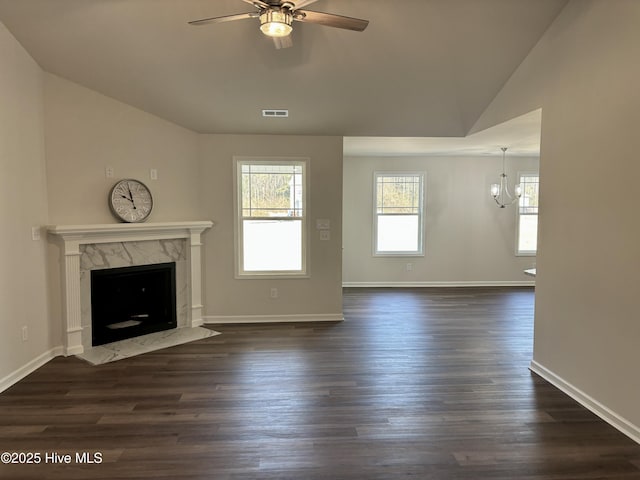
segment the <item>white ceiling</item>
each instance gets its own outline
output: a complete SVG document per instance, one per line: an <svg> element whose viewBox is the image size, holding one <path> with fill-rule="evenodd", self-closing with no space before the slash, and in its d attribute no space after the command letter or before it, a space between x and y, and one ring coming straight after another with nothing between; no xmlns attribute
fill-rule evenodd
<svg viewBox="0 0 640 480"><path fill-rule="evenodd" d="M397 139L348 139L349 150L361 152L375 144L390 145L400 153L409 154L421 148L443 150L449 141L442 137L463 137L566 4L566 0L317 0L306 9L370 19L370 26L362 33L294 22L293 48L278 50L259 31L256 19L194 27L187 24L187 20L252 11L253 7L240 0L0 0L0 20L45 70L200 133L337 135L351 137L407 137L399 147ZM289 109L289 118L263 119L260 113L265 108ZM512 139L482 140L491 144L529 142L512 128ZM457 149L474 148L467 139L453 141ZM523 137L530 138L531 132L522 131Z"/></svg>

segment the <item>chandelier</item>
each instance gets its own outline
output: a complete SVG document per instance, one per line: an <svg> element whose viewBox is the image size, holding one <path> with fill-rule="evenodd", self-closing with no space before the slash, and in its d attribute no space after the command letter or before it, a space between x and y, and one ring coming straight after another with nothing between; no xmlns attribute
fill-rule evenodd
<svg viewBox="0 0 640 480"><path fill-rule="evenodd" d="M499 183L495 183L491 185L490 192L497 205L501 208L503 208L516 202L521 197L522 193L521 185L517 183L514 187L514 195L511 194L508 187L508 178L505 172L505 159L507 147L500 147L503 153L502 157L503 163L502 173L500 176Z"/></svg>

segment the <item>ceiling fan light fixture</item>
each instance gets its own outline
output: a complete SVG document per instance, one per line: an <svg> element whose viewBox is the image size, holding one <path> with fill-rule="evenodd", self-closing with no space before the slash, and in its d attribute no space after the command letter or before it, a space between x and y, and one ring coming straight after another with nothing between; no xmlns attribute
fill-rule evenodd
<svg viewBox="0 0 640 480"><path fill-rule="evenodd" d="M292 25L293 16L290 12L276 9L267 9L260 14L260 22L261 24L260 29L264 35L272 37L287 37L292 31Z"/></svg>

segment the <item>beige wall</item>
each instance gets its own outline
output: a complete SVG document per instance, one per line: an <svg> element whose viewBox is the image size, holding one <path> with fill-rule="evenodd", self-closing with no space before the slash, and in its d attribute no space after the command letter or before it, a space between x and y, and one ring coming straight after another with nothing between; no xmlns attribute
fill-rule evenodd
<svg viewBox="0 0 640 480"><path fill-rule="evenodd" d="M197 134L188 130L51 74L45 74L45 120L48 193L50 224L83 224L116 222L108 207L107 198L110 189L117 180L124 178L135 178L144 182L151 190L154 201L154 210L148 221L168 221L191 220L198 218L198 177ZM105 178L106 166L114 167L114 178ZM158 180L150 180L150 168L158 169Z"/></svg>
<svg viewBox="0 0 640 480"><path fill-rule="evenodd" d="M489 285L530 284L532 279L523 274L524 269L535 266L535 257L515 257L516 219L515 206L500 210L489 194L489 186L497 181L502 168L502 157L448 157L420 157L374 158L350 157L344 159L343 281L345 285ZM388 171L421 171L425 173L425 255L421 257L372 257L373 219L373 176L375 170ZM518 171L538 171L538 158L509 157L507 161L507 173L513 187ZM407 263L412 263L412 271L407 271Z"/></svg>
<svg viewBox="0 0 640 480"><path fill-rule="evenodd" d="M43 96L43 75L39 67L0 22L0 160L0 219L2 226L0 244L0 391L15 377L10 375L22 367L21 373L28 373L29 365L51 350L49 316L46 279L46 240L32 241L32 227L44 225L47 220L47 192L44 147ZM28 340L23 343L21 334L23 325L28 328Z"/></svg>
<svg viewBox="0 0 640 480"><path fill-rule="evenodd" d="M541 206L536 307L534 363L584 400L611 412L611 417L640 439L640 385L637 368L640 363L640 315L638 307L640 252L640 225L638 218L640 128L640 61L640 3L636 0L595 1L571 1L477 123L476 130L539 107L543 107L541 163Z"/></svg>
<svg viewBox="0 0 640 480"><path fill-rule="evenodd" d="M342 201L342 137L334 137L220 135L201 135L200 140L200 153L201 165L200 178L201 204L205 211L205 217L214 221L216 226L205 234L205 305L208 321L220 321L222 317L308 315L340 314L342 310L341 273ZM309 157L309 248L310 254L309 279L234 279L233 156ZM315 220L321 218L331 220L331 241L320 241L318 232L315 228ZM279 289L279 298L271 299L269 295L271 287Z"/></svg>
<svg viewBox="0 0 640 480"><path fill-rule="evenodd" d="M148 221L173 221L202 219L198 207L198 175L197 134L54 75L44 73L45 140L49 214L48 224L85 224L118 223L109 210L107 199L110 189L117 180L124 178L135 178L144 182L151 190L154 201L154 209ZM49 242L49 288L51 300L52 343L57 346L62 344L61 255L59 245ZM107 178L104 171L107 166L114 168L114 178ZM158 180L150 180L150 168L158 169Z"/></svg>

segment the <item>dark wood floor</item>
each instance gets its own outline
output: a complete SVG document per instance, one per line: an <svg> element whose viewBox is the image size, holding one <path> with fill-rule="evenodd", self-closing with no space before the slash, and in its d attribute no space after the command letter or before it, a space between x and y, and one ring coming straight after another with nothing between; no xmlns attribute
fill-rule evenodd
<svg viewBox="0 0 640 480"><path fill-rule="evenodd" d="M220 336L95 368L75 358L57 358L0 395L0 451L41 453L40 465L0 465L0 478L5 479L227 479L358 480L407 478L444 480L515 479L640 479L640 446L594 416L527 369L532 353L533 289L349 289L345 291L345 322L333 324L219 326ZM76 463L75 452L101 453L102 464ZM70 465L44 463L46 453L72 454Z"/></svg>

